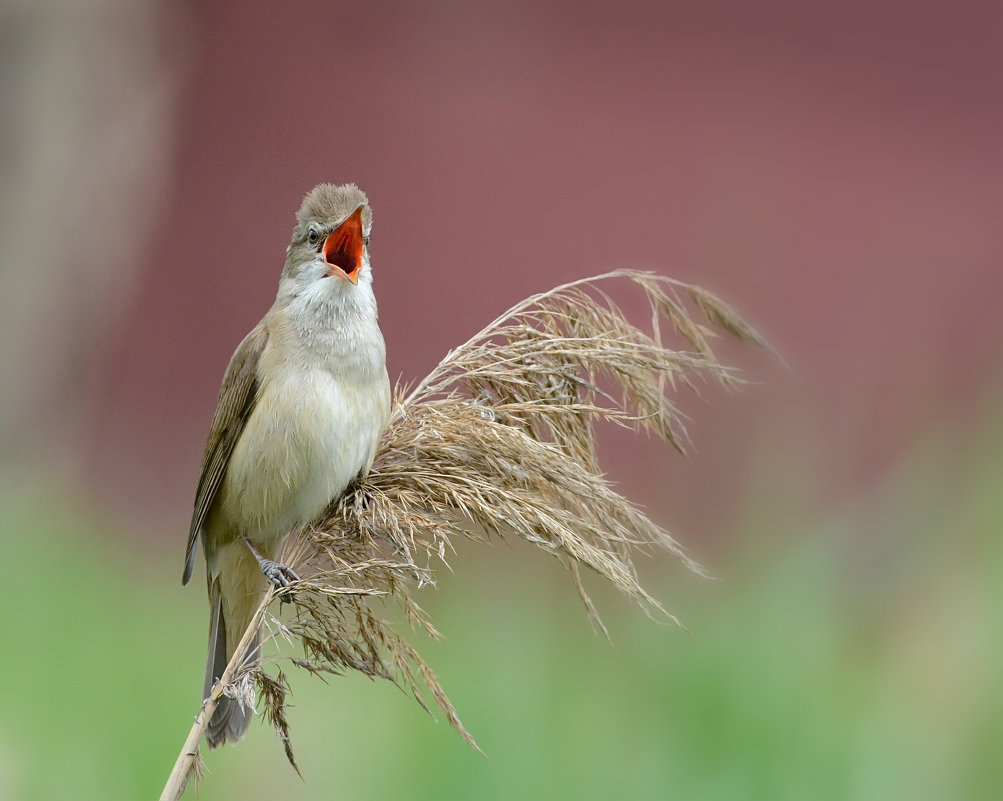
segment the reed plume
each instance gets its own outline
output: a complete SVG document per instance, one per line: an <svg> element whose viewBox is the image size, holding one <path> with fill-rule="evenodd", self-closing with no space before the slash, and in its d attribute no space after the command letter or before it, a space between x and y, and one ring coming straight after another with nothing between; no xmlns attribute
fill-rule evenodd
<svg viewBox="0 0 1003 801"><path fill-rule="evenodd" d="M692 570L703 572L668 533L614 489L601 470L596 447L596 424L603 421L656 434L682 452L688 441L685 419L674 401L678 389L697 392L700 380L710 378L732 387L741 380L715 356L711 341L719 332L769 349L765 340L728 305L706 290L652 273L620 270L566 284L521 301L453 351L409 392L398 392L391 421L370 475L356 482L316 522L289 538L284 558L303 578L291 587L268 592L260 615L276 597L291 604L291 614L265 617L274 636L298 643L300 652L290 663L315 674L338 674L352 669L410 690L420 704L430 710L429 697L464 739L477 748L431 669L395 627L382 617L373 598L396 603L411 626L433 637L440 636L415 599L415 589L434 583L435 572L462 539L519 537L558 559L569 572L592 620L606 632L582 582L582 568L600 575L651 613L672 617L638 584L633 555L663 548ZM264 667L240 667L247 655L238 653L207 705L224 694L253 705L255 686L266 717L274 726L294 767L285 703L288 687L283 671L271 675ZM601 287L617 278L642 292L651 310L649 331L631 322ZM179 756L180 785L198 765L196 733ZM213 707L204 705L198 718L207 720ZM681 350L664 343L671 331Z"/></svg>

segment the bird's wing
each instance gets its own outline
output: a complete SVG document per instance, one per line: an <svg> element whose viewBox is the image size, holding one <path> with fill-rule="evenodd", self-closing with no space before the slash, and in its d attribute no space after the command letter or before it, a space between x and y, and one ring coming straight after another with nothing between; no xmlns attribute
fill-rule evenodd
<svg viewBox="0 0 1003 801"><path fill-rule="evenodd" d="M251 412L258 385L257 370L260 357L268 340L268 334L263 321L248 334L235 351L223 378L215 414L205 448L188 540L182 584L187 584L193 570L196 541L217 493L234 447Z"/></svg>

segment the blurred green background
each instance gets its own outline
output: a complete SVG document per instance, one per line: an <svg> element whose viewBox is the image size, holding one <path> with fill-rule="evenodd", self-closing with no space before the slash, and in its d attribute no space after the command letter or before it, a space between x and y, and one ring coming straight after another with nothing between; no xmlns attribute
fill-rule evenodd
<svg viewBox="0 0 1003 801"><path fill-rule="evenodd" d="M469 750L443 720L434 724L406 694L356 675L323 682L294 674L293 738L304 781L285 764L280 743L260 726L238 748L212 752L199 798L633 798L914 799L993 798L1003 779L998 750L1003 734L1003 662L998 619L1003 583L1003 497L1003 426L988 420L961 476L949 457L949 431L926 441L856 508L825 519L807 519L751 504L731 549L713 564L721 580L704 583L659 563L648 565L649 583L685 621L690 632L655 622L600 590L614 646L592 633L564 574L522 548L495 547L473 564L466 558L423 597L447 640L419 644L488 756ZM109 521L83 503L61 505L57 514L38 514L46 498L4 499L2 525L13 551L1 621L7 644L0 764L4 799L154 798L194 714L204 623L203 598L177 589L174 548L147 557L111 544ZM877 549L859 541L862 526L882 531L886 540Z"/></svg>
<svg viewBox="0 0 1003 801"><path fill-rule="evenodd" d="M6 596L0 607L0 800L157 798L194 715L204 667L207 612L200 576L186 589L179 582L191 498L219 379L232 349L270 304L295 208L314 182L357 180L374 203L373 266L392 376L410 382L502 309L535 290L614 267L644 267L707 286L735 305L779 346L790 369L748 349L722 348L753 382L741 393L681 399L695 446L686 460L647 440L603 433L604 464L623 490L668 527L717 579L699 580L662 555L641 561L643 582L687 628L650 620L603 585L590 585L614 643L593 634L566 573L524 544L465 545L419 598L446 639L432 643L413 636L487 756L479 755L397 689L352 675L324 682L293 674L292 735L304 780L288 768L276 737L258 725L238 748L212 753L198 798L371 799L994 799L1003 787L1003 658L999 614L1003 606L1003 228L1000 9L979 3L685 3L325 3L205 2L41 0L0 7L0 276L0 526Z"/></svg>

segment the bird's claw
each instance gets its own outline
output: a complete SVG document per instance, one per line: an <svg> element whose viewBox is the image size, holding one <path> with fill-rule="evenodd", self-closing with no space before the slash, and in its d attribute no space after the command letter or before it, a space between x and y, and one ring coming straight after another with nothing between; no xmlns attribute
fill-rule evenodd
<svg viewBox="0 0 1003 801"><path fill-rule="evenodd" d="M262 558L260 565L262 572L277 589L283 589L288 587L292 584L301 580L297 573L287 565Z"/></svg>
<svg viewBox="0 0 1003 801"><path fill-rule="evenodd" d="M302 580L290 566L266 558L261 555L248 538L244 537L244 541L256 559L263 574L273 585L276 589L281 591ZM280 602L293 599L292 593L287 592L280 595Z"/></svg>

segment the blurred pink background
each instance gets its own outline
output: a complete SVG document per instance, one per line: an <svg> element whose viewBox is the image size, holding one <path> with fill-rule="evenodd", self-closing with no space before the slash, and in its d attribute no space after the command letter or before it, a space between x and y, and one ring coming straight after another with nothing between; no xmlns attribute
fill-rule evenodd
<svg viewBox="0 0 1003 801"><path fill-rule="evenodd" d="M610 472L699 550L726 536L733 510L753 489L771 503L837 505L857 496L930 430L951 429L960 457L971 445L965 421L1002 387L1003 121L999 6L993 4L813 3L387 3L263 3L123 3L45 16L52 28L7 26L11 57L40 65L9 90L8 105L17 112L8 144L7 235L18 249L5 268L9 327L3 435L19 462L66 465L144 535L184 538L201 451L222 372L234 347L270 304L301 195L318 181L358 182L374 206L373 262L392 378L418 379L446 352L520 297L570 279L626 265L701 283L734 304L775 342L791 370L749 351L726 349L755 385L736 397L709 390L709 403L687 399L695 450L687 464L655 447L619 438L610 443ZM64 52L69 42L82 60L40 59ZM41 252L53 270L25 268Z"/></svg>

